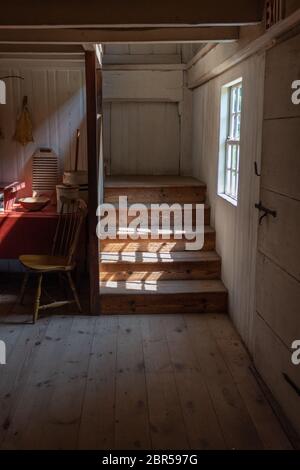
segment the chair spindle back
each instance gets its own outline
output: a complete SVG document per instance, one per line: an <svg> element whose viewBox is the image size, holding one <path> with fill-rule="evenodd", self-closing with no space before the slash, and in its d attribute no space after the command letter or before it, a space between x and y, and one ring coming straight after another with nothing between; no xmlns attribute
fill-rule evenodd
<svg viewBox="0 0 300 470"><path fill-rule="evenodd" d="M68 258L68 264L71 265L76 251L83 222L87 213L85 201L78 199L72 199L61 197L61 208L56 229L55 237L53 241L52 254L54 256L62 256Z"/></svg>

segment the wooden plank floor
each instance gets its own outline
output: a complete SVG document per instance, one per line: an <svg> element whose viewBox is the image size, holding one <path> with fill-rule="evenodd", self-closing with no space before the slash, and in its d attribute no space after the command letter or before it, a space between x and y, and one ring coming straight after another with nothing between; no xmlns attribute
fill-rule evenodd
<svg viewBox="0 0 300 470"><path fill-rule="evenodd" d="M27 323L29 307L12 307L16 292L0 291L0 339L7 342L7 366L1 366L0 387L0 449L229 449L290 449L291 445L249 368L250 360L228 317L224 315L179 315L87 317L70 314L44 316L34 325Z"/></svg>

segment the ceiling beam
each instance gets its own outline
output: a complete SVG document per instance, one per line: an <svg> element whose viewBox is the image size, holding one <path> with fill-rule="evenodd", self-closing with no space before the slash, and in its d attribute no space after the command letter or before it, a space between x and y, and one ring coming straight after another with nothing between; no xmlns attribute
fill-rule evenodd
<svg viewBox="0 0 300 470"><path fill-rule="evenodd" d="M145 2L138 0L86 0L82 3L82 0L53 0L49 1L31 0L10 0L1 11L0 20L0 27L81 27L116 26L120 25L124 26L195 25L233 25L254 24L262 21L264 0L186 0L179 2L172 0L151 0L151 2Z"/></svg>
<svg viewBox="0 0 300 470"><path fill-rule="evenodd" d="M0 53L5 54L18 54L22 53L29 54L60 54L83 55L84 53L84 49L81 45L77 44L72 45L64 44L0 44Z"/></svg>
<svg viewBox="0 0 300 470"><path fill-rule="evenodd" d="M97 65L97 68L102 68L102 46L98 44L87 43L83 43L82 46L85 52L86 51L90 51L95 52Z"/></svg>
<svg viewBox="0 0 300 470"><path fill-rule="evenodd" d="M0 29L0 43L13 44L21 43L26 44L42 43L55 44L86 44L109 43L135 43L148 42L152 43L173 42L231 42L239 39L239 27L233 26L225 26L221 27L191 27L187 28L183 27L173 28L169 27L165 28L145 28L93 29Z"/></svg>

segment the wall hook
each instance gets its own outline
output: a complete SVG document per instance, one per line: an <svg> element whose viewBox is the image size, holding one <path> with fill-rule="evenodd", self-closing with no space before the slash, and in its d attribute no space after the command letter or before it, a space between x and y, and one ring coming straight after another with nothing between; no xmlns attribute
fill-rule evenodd
<svg viewBox="0 0 300 470"><path fill-rule="evenodd" d="M255 160L254 165L255 175L259 177L261 176L261 173L258 172L258 165L256 161Z"/></svg>

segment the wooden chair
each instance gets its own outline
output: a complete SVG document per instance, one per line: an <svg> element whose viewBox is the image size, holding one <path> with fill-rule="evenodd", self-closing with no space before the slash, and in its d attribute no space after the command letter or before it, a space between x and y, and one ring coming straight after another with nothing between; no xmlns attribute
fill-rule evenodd
<svg viewBox="0 0 300 470"><path fill-rule="evenodd" d="M73 200L61 197L61 210L59 216L55 235L51 255L22 255L18 258L26 270L20 293L20 303L22 303L24 298L26 286L29 278L29 275L33 273L38 275L38 281L33 314L33 323L37 322L39 311L51 308L57 308L72 303L76 303L78 309L81 314L82 311L75 285L72 278L72 272L76 266L75 255L83 222L86 215L86 205L84 201L80 200ZM66 301L54 301L50 304L40 305L40 300L42 289L42 285L43 275L52 272L56 272L60 274L66 274L74 299Z"/></svg>

